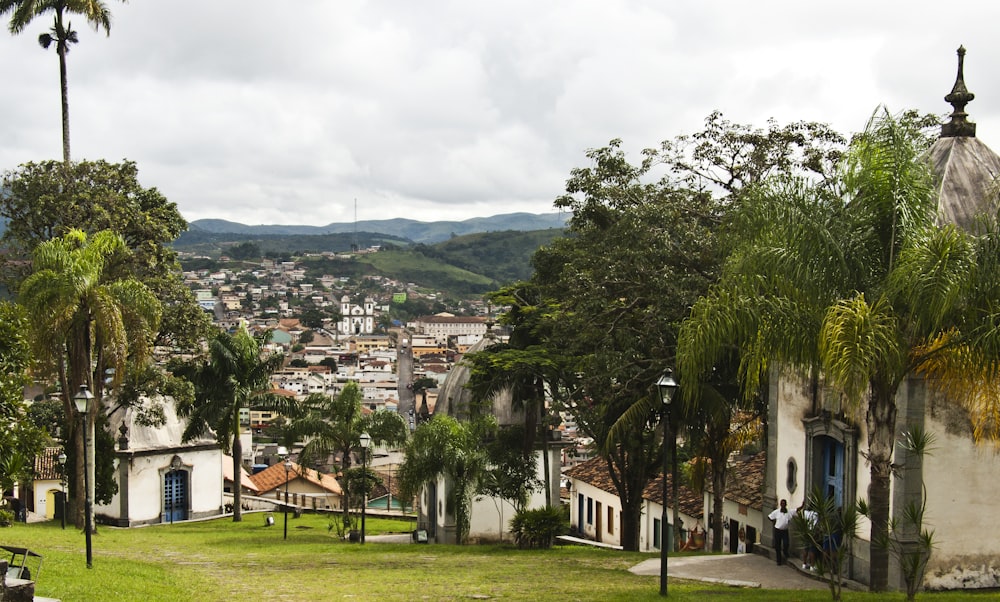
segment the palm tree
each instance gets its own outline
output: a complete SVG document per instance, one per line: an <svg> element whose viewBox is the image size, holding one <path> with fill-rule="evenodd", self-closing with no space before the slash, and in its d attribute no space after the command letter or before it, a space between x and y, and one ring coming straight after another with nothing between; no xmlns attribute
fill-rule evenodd
<svg viewBox="0 0 1000 602"><path fill-rule="evenodd" d="M102 28L110 36L111 15L105 3L99 0L0 0L0 15L10 14L9 31L15 35L21 33L35 17L48 13L54 13L53 25L49 33L40 34L38 41L43 48L48 49L54 42L59 59L62 120L63 159L68 171L70 161L70 149L68 91L66 56L71 45L78 42L77 32L73 30L70 22L65 18L70 14L82 15L97 32Z"/></svg>
<svg viewBox="0 0 1000 602"><path fill-rule="evenodd" d="M418 426L406 447L404 460L398 472L398 478L403 499L412 499L424 485L441 477L445 478L448 484L445 502L446 512L455 514L457 543L462 544L469 531L471 522L471 501L487 471L489 463L483 440L484 431L495 426L488 417L474 423L461 422L450 416L435 414L430 420Z"/></svg>
<svg viewBox="0 0 1000 602"><path fill-rule="evenodd" d="M75 416L72 395L85 383L98 399L90 408L90 424L93 424L101 405L105 370L113 369L117 379L125 372L126 362L130 360L140 363L150 354L152 337L158 326L161 309L155 296L143 283L131 278L112 280L108 270L112 262L127 252L123 239L116 233L105 230L88 237L81 230L72 230L64 236L40 243L33 252L33 271L19 287L19 301L27 308L32 326L36 357L54 367L60 379L65 416ZM72 491L81 491L79 475L83 472L83 439L74 420L69 420L68 428L76 454L77 469L72 472ZM77 518L82 518L79 496L74 496Z"/></svg>
<svg viewBox="0 0 1000 602"><path fill-rule="evenodd" d="M682 325L677 356L684 394L697 395L697 383L723 355L738 349L741 355L740 379L744 394L755 395L769 366L796 368L807 373L818 371L842 393L843 410L867 422L871 518L871 589L878 591L888 587L888 552L873 543L886 539L896 420L896 394L905 378L941 356L941 347L972 349L981 365L996 366L1000 351L996 333L983 328L992 301L975 297L997 273L978 270L975 238L950 225L936 226L933 178L921 154L927 142L909 115L897 119L883 110L874 115L865 132L854 139L839 177L842 192L798 181L772 181L748 196L733 225L738 239L720 282L693 306L690 318Z"/></svg>
<svg viewBox="0 0 1000 602"><path fill-rule="evenodd" d="M187 442L212 428L223 451L232 454L234 486L233 521L242 521L241 494L241 468L242 456L240 411L252 407L264 407L287 415L295 412L294 402L273 393L270 376L281 367L284 359L281 354L264 355L264 348L270 336L269 331L260 337L253 337L244 326L233 335L221 330L209 343L208 357L175 367L174 374L192 381L195 390L194 401L179 408L180 414L190 419L182 437Z"/></svg>
<svg viewBox="0 0 1000 602"><path fill-rule="evenodd" d="M357 383L352 381L347 383L339 394L335 396L312 394L304 400L301 416L292 421L287 430L287 436L298 439L304 437L309 439L300 456L300 464L308 465L315 460L339 455L341 472L345 475L344 482L348 482L346 474L352 465L351 451L358 448L361 434L367 432L375 446L400 446L406 441L408 426L404 418L398 413L382 409L365 414L362 409L362 393ZM349 520L349 493L345 486L345 501L343 508L345 523Z"/></svg>

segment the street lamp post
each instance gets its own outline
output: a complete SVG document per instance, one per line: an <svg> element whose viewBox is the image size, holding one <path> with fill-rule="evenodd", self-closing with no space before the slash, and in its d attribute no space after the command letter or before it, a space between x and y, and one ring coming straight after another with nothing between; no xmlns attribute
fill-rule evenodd
<svg viewBox="0 0 1000 602"><path fill-rule="evenodd" d="M668 596L667 576L668 572L668 535L669 531L667 510L668 502L667 483L669 447L668 442L668 436L670 432L669 418L670 412L670 404L678 386L672 375L672 370L668 369L660 378L656 384L662 401L663 409L664 428L662 445L663 449L663 477L660 555L660 596Z"/></svg>
<svg viewBox="0 0 1000 602"><path fill-rule="evenodd" d="M66 499L66 478L65 467L67 460L67 455L62 451L57 458L60 468L60 474L61 490L62 494L61 499L61 525L62 529L65 529Z"/></svg>
<svg viewBox="0 0 1000 602"><path fill-rule="evenodd" d="M288 482L290 467L290 461L288 458L289 452L287 448L283 446L279 446L277 449L277 454L280 460L284 461L285 477L286 475L284 498L283 508L284 512L284 539L287 539L288 498ZM280 489L277 493L280 495Z"/></svg>
<svg viewBox="0 0 1000 602"><path fill-rule="evenodd" d="M288 491L289 475L292 468L292 463L290 459L286 459L284 463L285 474L286 478L285 485L284 526L284 539L287 540L288 512Z"/></svg>
<svg viewBox="0 0 1000 602"><path fill-rule="evenodd" d="M92 568L92 508L93 500L91 490L92 481L91 468L92 457L91 450L93 439L91 432L92 422L89 418L89 405L94 396L89 390L87 384L81 384L79 392L73 397L77 410L84 418L85 439L84 452L84 478L85 500L85 529L86 551L86 565L88 569Z"/></svg>
<svg viewBox="0 0 1000 602"><path fill-rule="evenodd" d="M367 499L367 450L371 443L371 436L367 433L362 433L359 438L360 445L362 450L362 497L361 520L361 526L360 543L365 544L365 526Z"/></svg>

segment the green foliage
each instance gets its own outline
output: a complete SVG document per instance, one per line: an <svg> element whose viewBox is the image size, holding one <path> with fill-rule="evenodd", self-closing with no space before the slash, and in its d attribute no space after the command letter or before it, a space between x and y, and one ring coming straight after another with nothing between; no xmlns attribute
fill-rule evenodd
<svg viewBox="0 0 1000 602"><path fill-rule="evenodd" d="M510 529L519 548L524 549L547 549L552 547L558 536L568 532L569 526L568 507L548 507L519 511L511 521Z"/></svg>
<svg viewBox="0 0 1000 602"><path fill-rule="evenodd" d="M245 326L232 334L220 330L209 344L208 357L201 357L172 366L175 376L191 381L195 395L190 400L178 405L178 413L189 419L182 438L187 441L213 430L216 438L223 451L232 453L234 477L234 504L233 519L236 523L242 520L240 471L242 455L240 412L242 408L257 407L287 413L294 411L294 402L271 392L270 376L283 365L283 355L277 354L263 357L262 352L270 336L270 330L259 337L251 336Z"/></svg>
<svg viewBox="0 0 1000 602"><path fill-rule="evenodd" d="M858 511L853 505L838 507L833 497L826 497L820 489L816 488L807 495L805 507L815 513L815 521L811 520L802 512L796 512L792 517L791 527L803 544L816 550L815 566L820 575L826 577L833 600L840 600L843 587L847 579L846 568L847 560L851 555L858 528Z"/></svg>
<svg viewBox="0 0 1000 602"><path fill-rule="evenodd" d="M429 258L439 260L463 269L486 276L498 283L504 284L529 279L531 275L531 257L537 249L551 243L556 238L564 235L565 231L561 227L552 229L523 232L510 231L481 233L455 237L433 245L418 245L412 250Z"/></svg>
<svg viewBox="0 0 1000 602"><path fill-rule="evenodd" d="M418 426L406 446L403 462L398 473L401 499L413 499L427 483L444 476L449 482L446 500L446 511L455 516L458 543L463 543L469 531L470 521L471 500L488 468L488 458L482 443L486 434L495 431L496 424L486 419L473 423L460 422L451 416L435 414L431 419Z"/></svg>
<svg viewBox="0 0 1000 602"><path fill-rule="evenodd" d="M262 257L262 252L260 246L252 242L247 241L232 245L225 250L231 259L238 260L258 259Z"/></svg>
<svg viewBox="0 0 1000 602"><path fill-rule="evenodd" d="M696 382L712 372L719 358L740 350L740 386L747 397L759 394L763 378L774 365L823 373L826 384L841 392L839 411L856 421L866 420L870 472L871 536L871 587L877 592L887 587L889 556L876 542L884 539L889 525L890 483L896 422L896 395L907 375L938 359L945 352L932 340L959 351L977 365L954 375L956 381L989 381L980 374L996 374L1000 351L992 334L980 338L979 333L992 331L994 303L974 291L993 290L996 271L979 267L994 264L996 259L976 255L986 238L958 231L953 225L938 226L932 174L923 157L928 140L921 128L924 122L912 113L895 116L880 108L862 133L855 137L834 180L818 184L801 179L779 178L764 182L742 197L730 220L731 252L720 280L693 308L680 333L679 370L685 395L697 394Z"/></svg>
<svg viewBox="0 0 1000 602"><path fill-rule="evenodd" d="M480 481L477 492L500 500L509 500L517 511L524 510L531 493L546 485L536 477L537 468L535 453L526 455L522 452L526 437L524 426L509 426L498 429L494 438L486 443L486 452L488 457L489 467Z"/></svg>
<svg viewBox="0 0 1000 602"><path fill-rule="evenodd" d="M15 516L13 511L1 508L0 509L0 527L11 527L14 523Z"/></svg>
<svg viewBox="0 0 1000 602"><path fill-rule="evenodd" d="M363 433L369 434L373 447L402 445L406 440L408 429L404 418L397 413L383 409L365 414L362 409L363 395L357 383L351 380L336 396L312 394L303 401L301 410L292 421L285 435L290 439L308 441L302 450L299 459L300 465L309 465L315 460L324 460L332 455L337 462L344 477L340 480L348 502L343 505L344 523L349 522L352 490L351 468L354 462L352 453L361 453L360 438Z"/></svg>

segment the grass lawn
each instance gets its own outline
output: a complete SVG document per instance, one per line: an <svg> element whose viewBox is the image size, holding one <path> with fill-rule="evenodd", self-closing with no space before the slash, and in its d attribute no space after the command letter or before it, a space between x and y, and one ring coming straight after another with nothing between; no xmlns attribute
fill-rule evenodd
<svg viewBox="0 0 1000 602"><path fill-rule="evenodd" d="M71 525L62 531L58 522L22 524L0 530L0 544L26 547L45 556L35 595L73 601L227 601L396 600L580 600L625 601L658 600L658 577L631 575L627 569L650 555L571 546L542 551L523 551L507 546L461 546L369 543L362 545L343 542L327 529L328 518L307 513L298 519L289 518L288 540L283 540L282 515L276 514L276 525L266 528L261 514L246 514L240 524L228 519L124 529L102 526L93 539L93 569L85 567L85 537ZM670 599L683 601L722 600L798 601L830 600L829 592L751 590L670 580ZM368 534L410 530L410 524L373 518L367 521ZM918 600L986 600L989 596L967 594L920 594ZM875 595L845 592L844 600L904 600L903 595Z"/></svg>

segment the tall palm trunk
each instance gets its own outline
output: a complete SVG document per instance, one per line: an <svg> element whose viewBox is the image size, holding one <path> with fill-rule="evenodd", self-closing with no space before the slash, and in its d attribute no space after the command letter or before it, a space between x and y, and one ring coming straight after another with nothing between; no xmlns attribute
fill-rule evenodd
<svg viewBox="0 0 1000 602"><path fill-rule="evenodd" d="M888 586L889 551L886 547L875 544L886 539L888 532L891 468L893 445L897 410L895 399L896 388L880 379L873 379L870 385L871 395L866 418L867 423L870 471L869 499L871 510L870 559L870 590L875 591L885 591Z"/></svg>
<svg viewBox="0 0 1000 602"><path fill-rule="evenodd" d="M242 522L242 483L241 475L242 459L242 443L240 433L238 413L237 414L232 444L233 464L233 522Z"/></svg>
<svg viewBox="0 0 1000 602"><path fill-rule="evenodd" d="M723 520L724 508L723 508L725 493L727 467L724 458L723 461L712 465L713 504L713 513L711 527L713 531L712 546L712 552L721 552L723 545Z"/></svg>
<svg viewBox="0 0 1000 602"><path fill-rule="evenodd" d="M70 166L70 138L69 119L68 96L68 83L66 63L66 47L61 43L58 50L60 74L61 101L62 138L63 158L65 167L68 175Z"/></svg>

